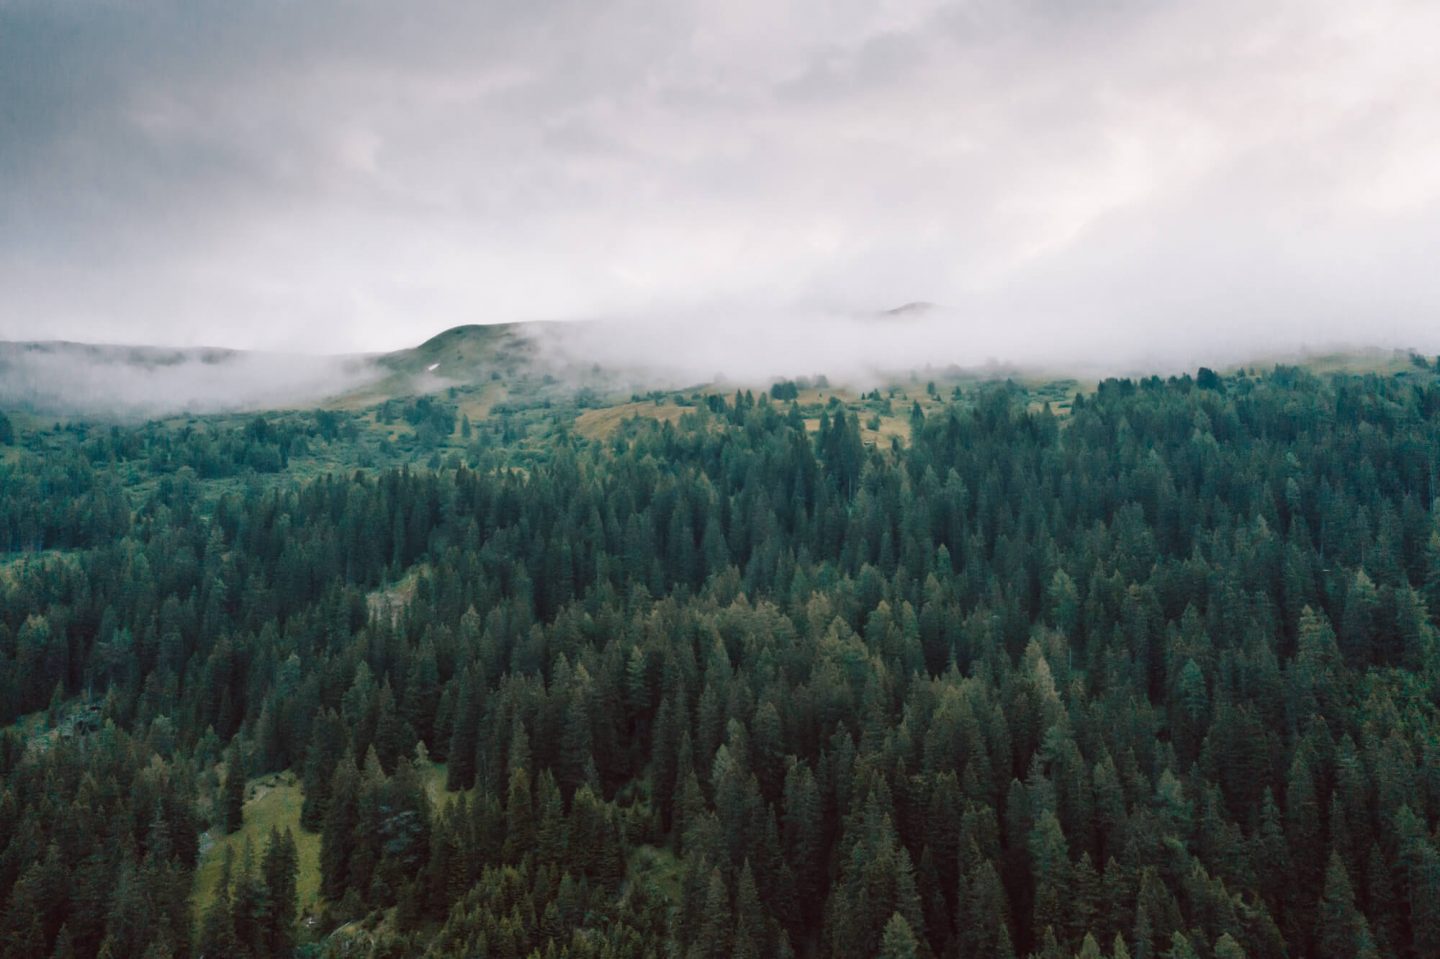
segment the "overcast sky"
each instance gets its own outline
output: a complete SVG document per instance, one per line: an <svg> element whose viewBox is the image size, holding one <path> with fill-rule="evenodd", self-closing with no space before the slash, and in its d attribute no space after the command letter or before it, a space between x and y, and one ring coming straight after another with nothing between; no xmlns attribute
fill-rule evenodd
<svg viewBox="0 0 1440 959"><path fill-rule="evenodd" d="M673 328L743 316L775 328L925 299L946 305L945 321L1018 354L1029 341L1074 350L1153 349L1178 338L1197 348L1349 342L1440 348L1440 3L1069 0L932 4L867 0L797 4L763 0L492 0L488 2L0 0L0 337L331 351L395 349L459 323L620 316Z"/></svg>

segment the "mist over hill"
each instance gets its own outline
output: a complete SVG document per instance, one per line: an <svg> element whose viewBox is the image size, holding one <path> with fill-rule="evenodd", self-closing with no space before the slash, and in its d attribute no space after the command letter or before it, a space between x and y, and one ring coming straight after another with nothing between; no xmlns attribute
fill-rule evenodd
<svg viewBox="0 0 1440 959"><path fill-rule="evenodd" d="M155 347L96 345L61 342L34 343L0 343L0 406L57 415L86 414L126 420L180 413L212 413L316 404L382 379L386 371L370 356L318 356L216 349L171 349Z"/></svg>
<svg viewBox="0 0 1440 959"><path fill-rule="evenodd" d="M0 408L129 421L164 416L323 406L359 408L393 398L524 382L544 396L586 391L600 397L701 386L765 389L778 379L822 376L836 386L867 390L919 375L962 372L977 379L1042 376L1095 380L1107 376L1170 375L1205 366L1224 368L1282 362L1378 369L1405 363L1406 349L1327 342L1303 344L1280 337L1219 344L1200 330L1164 342L1082 342L1062 329L1039 339L1030 331L980 322L951 307L916 302L879 312L768 313L753 311L461 326L448 329L411 348L376 354L320 355L205 348L99 345L64 342L0 343ZM1421 353L1434 354L1440 342L1417 344Z"/></svg>

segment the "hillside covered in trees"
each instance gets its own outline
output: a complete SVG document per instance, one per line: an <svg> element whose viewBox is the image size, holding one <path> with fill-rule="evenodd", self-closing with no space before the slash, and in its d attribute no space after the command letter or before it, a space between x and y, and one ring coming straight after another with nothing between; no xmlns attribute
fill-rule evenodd
<svg viewBox="0 0 1440 959"><path fill-rule="evenodd" d="M376 443L357 414L326 412L184 426L7 428L0 475L0 957L356 956L990 959L1271 959L1440 956L1440 388L1431 374L1323 377L1283 367L1265 375L1111 381L1054 409L1011 383L932 395L909 409L906 437L876 438L853 403L804 412L788 398L708 395L667 421L631 420L603 437L537 430L509 412L462 423L433 404L383 412L417 429L413 448ZM298 810L261 830L258 817L293 792ZM438 444L459 429L469 445L448 455Z"/></svg>

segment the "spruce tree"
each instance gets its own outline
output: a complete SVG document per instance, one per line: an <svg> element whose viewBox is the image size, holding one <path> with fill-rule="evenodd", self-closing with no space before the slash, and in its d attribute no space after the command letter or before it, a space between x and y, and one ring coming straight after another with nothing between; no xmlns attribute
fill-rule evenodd
<svg viewBox="0 0 1440 959"><path fill-rule="evenodd" d="M320 861L321 891L327 899L338 901L346 891L355 830L359 822L358 809L359 773L348 753L338 764L331 783L330 798L321 835Z"/></svg>
<svg viewBox="0 0 1440 959"><path fill-rule="evenodd" d="M227 833L235 833L243 827L243 811L245 796L245 778L237 749L232 749L226 765L221 797L221 822L223 830Z"/></svg>
<svg viewBox="0 0 1440 959"><path fill-rule="evenodd" d="M1357 956L1370 936L1367 924L1356 908L1353 890L1346 868L1338 853L1332 851L1326 869L1324 886L1318 910L1318 927L1316 933L1316 954L1319 959L1338 959Z"/></svg>
<svg viewBox="0 0 1440 959"><path fill-rule="evenodd" d="M268 926L265 937L266 947L271 955L288 955L295 943L295 925L298 908L297 883L299 866L297 849L292 834L288 828L282 833L272 826L262 864L261 871L270 909Z"/></svg>
<svg viewBox="0 0 1440 959"><path fill-rule="evenodd" d="M908 922L898 912L893 914L885 926L877 959L916 959L920 954L918 941Z"/></svg>

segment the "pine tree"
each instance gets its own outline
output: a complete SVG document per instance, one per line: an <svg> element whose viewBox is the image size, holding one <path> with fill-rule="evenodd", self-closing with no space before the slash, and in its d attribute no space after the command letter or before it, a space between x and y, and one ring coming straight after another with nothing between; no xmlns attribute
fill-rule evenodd
<svg viewBox="0 0 1440 959"><path fill-rule="evenodd" d="M1193 762L1199 754L1200 745L1205 736L1209 705L1205 679L1199 665L1192 659L1188 659L1178 673L1175 690L1172 695L1172 711L1177 750L1183 763Z"/></svg>
<svg viewBox="0 0 1440 959"><path fill-rule="evenodd" d="M1246 953L1237 941L1228 932L1223 934L1215 941L1214 952L1215 959L1246 959Z"/></svg>
<svg viewBox="0 0 1440 959"><path fill-rule="evenodd" d="M1169 949L1164 955L1166 959L1201 959L1191 944L1188 938L1179 932L1174 932L1171 937L1171 945Z"/></svg>
<svg viewBox="0 0 1440 959"><path fill-rule="evenodd" d="M696 939L689 952L689 959L730 959L732 952L732 922L729 895L719 868L711 870L705 900L703 919Z"/></svg>
<svg viewBox="0 0 1440 959"><path fill-rule="evenodd" d="M331 783L330 798L322 830L320 856L321 890L326 899L338 901L346 891L350 868L350 859L355 831L359 821L358 809L359 773L348 753L338 764Z"/></svg>
<svg viewBox="0 0 1440 959"><path fill-rule="evenodd" d="M535 850L538 860L542 863L560 864L564 862L568 844L567 824L565 819L563 799L553 775L547 768L539 777L537 790L538 796L536 804L538 809L535 844Z"/></svg>
<svg viewBox="0 0 1440 959"><path fill-rule="evenodd" d="M1182 917L1173 895L1160 878L1154 867L1147 867L1142 870L1137 901L1134 933L1135 959L1156 959L1173 934L1179 931Z"/></svg>
<svg viewBox="0 0 1440 959"><path fill-rule="evenodd" d="M57 936L50 959L77 959L77 954L73 939L70 933L68 924L62 924Z"/></svg>
<svg viewBox="0 0 1440 959"><path fill-rule="evenodd" d="M517 767L511 772L506 804L506 827L503 856L507 862L515 863L534 847L535 839L535 814L529 772L522 767Z"/></svg>
<svg viewBox="0 0 1440 959"><path fill-rule="evenodd" d="M812 771L802 762L792 762L786 774L784 793L784 808L783 835L786 859L795 874L795 893L803 925L813 926L818 917L823 893L822 830L821 798Z"/></svg>
<svg viewBox="0 0 1440 959"><path fill-rule="evenodd" d="M270 910L268 927L264 938L270 955L288 955L295 944L295 922L298 909L297 890L298 868L298 852L289 828L282 833L272 826L264 856L261 870Z"/></svg>
<svg viewBox="0 0 1440 959"><path fill-rule="evenodd" d="M468 790L475 785L476 767L476 757L480 720L481 696L476 687L479 680L471 669L458 679L459 692L455 712L450 743L447 750L447 776L446 787L448 791Z"/></svg>
<svg viewBox="0 0 1440 959"><path fill-rule="evenodd" d="M1041 929L1048 927L1062 928L1069 899L1069 877L1070 867L1066 842L1058 820L1053 812L1047 811L1040 816L1030 834L1028 843L1035 887L1035 900L1033 916L1033 927Z"/></svg>
<svg viewBox="0 0 1440 959"><path fill-rule="evenodd" d="M903 916L897 912L892 914L884 929L878 959L916 959L919 955L919 945L913 930Z"/></svg>
<svg viewBox="0 0 1440 959"><path fill-rule="evenodd" d="M240 955L240 946L234 927L229 889L229 869L221 881L214 900L203 916L197 946L198 954L207 957L235 957Z"/></svg>
<svg viewBox="0 0 1440 959"><path fill-rule="evenodd" d="M387 837L385 827L389 813L396 811L392 806L385 775L373 744L366 754L363 768L360 772L354 808L354 823L349 832L348 871L345 883L364 900L372 899L372 891L379 894L376 898L386 899L393 890L385 887L372 890ZM338 799L332 799L332 809L337 805Z"/></svg>
<svg viewBox="0 0 1440 959"><path fill-rule="evenodd" d="M737 884L735 911L735 936L732 954L733 959L760 959L767 954L764 915L754 877L747 859L742 868Z"/></svg>
<svg viewBox="0 0 1440 959"><path fill-rule="evenodd" d="M1407 865L1412 941L1416 956L1440 955L1440 854L1425 837L1417 835L1408 840L1405 856Z"/></svg>
<svg viewBox="0 0 1440 959"><path fill-rule="evenodd" d="M261 875L257 874L254 863L252 846L247 838L244 844L239 872L234 877L231 898L231 917L236 939L245 952L252 955L263 953L266 949L268 936L272 926L272 910L266 886Z"/></svg>
<svg viewBox="0 0 1440 959"><path fill-rule="evenodd" d="M344 754L346 738L345 728L339 716L332 710L323 710L317 714L312 725L312 737L307 752L303 772L303 799L300 821L301 828L311 832L319 832L324 822L331 782L337 765Z"/></svg>
<svg viewBox="0 0 1440 959"><path fill-rule="evenodd" d="M235 833L243 827L243 811L245 795L245 778L237 750L232 748L226 767L221 799L221 815L222 827L226 833Z"/></svg>
<svg viewBox="0 0 1440 959"><path fill-rule="evenodd" d="M1346 595L1340 633L1340 648L1347 662L1354 667L1362 667L1372 662L1378 650L1377 621L1380 600L1376 585L1361 568L1355 574L1349 585Z"/></svg>
<svg viewBox="0 0 1440 959"><path fill-rule="evenodd" d="M1318 911L1318 926L1316 936L1316 955L1321 959L1352 959L1360 953L1362 944L1370 937L1369 929L1356 907L1353 891L1346 868L1338 853L1332 851L1326 870L1324 887Z"/></svg>
<svg viewBox="0 0 1440 959"><path fill-rule="evenodd" d="M40 904L36 901L28 881L23 879L11 888L8 905L0 925L0 955L7 959L26 959L45 955L46 939L40 920Z"/></svg>
<svg viewBox="0 0 1440 959"><path fill-rule="evenodd" d="M1008 920L1008 903L999 874L991 860L982 860L971 878L962 877L961 903L959 929L963 955L968 958L998 955L1003 951L1002 943L1010 943Z"/></svg>

